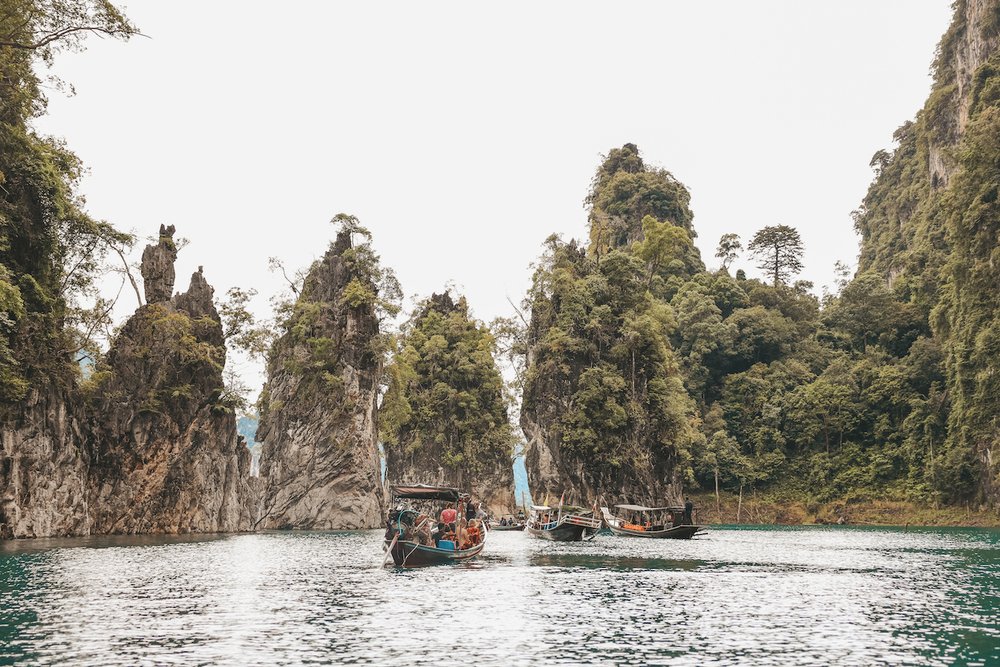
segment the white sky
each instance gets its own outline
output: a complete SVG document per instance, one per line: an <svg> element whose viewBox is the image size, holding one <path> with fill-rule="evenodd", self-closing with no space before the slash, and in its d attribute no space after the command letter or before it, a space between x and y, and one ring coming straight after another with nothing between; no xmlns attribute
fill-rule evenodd
<svg viewBox="0 0 1000 667"><path fill-rule="evenodd" d="M125 44L94 39L85 53L60 55L54 72L76 87L74 98L51 92L49 115L37 124L42 131L64 137L91 170L80 187L92 214L145 237L155 234L160 223L172 224L191 242L178 259L178 290L186 289L189 274L201 264L219 296L233 284L260 290L255 307L265 317L282 280L267 271L267 257L276 255L293 267L308 265L334 236L328 220L339 211L356 215L373 232L375 248L399 276L406 294L424 296L453 280L482 320L511 313L507 297L519 303L530 281L530 267L549 233L586 237L584 198L602 153L629 141L638 145L647 163L666 167L690 189L700 250L710 268L719 235L736 231L745 241L764 224L788 224L799 228L806 246L804 278L830 285L836 259L855 263L857 244L849 213L858 206L872 177L868 160L923 103L930 88L929 67L936 44L950 20L949 0L639 2L355 3L132 0L126 11L148 37ZM256 385L259 369L244 362L239 369ZM759 276L750 261L736 264Z"/></svg>

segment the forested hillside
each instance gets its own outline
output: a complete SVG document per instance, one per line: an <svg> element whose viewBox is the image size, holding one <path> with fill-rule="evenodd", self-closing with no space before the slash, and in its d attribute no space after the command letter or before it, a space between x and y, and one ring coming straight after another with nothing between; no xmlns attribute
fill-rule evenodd
<svg viewBox="0 0 1000 667"><path fill-rule="evenodd" d="M456 485L469 490L477 501L482 500L497 514L507 511L514 503L513 454L514 440L503 381L494 357L494 339L488 328L472 318L465 297L453 298L450 292L433 295L419 304L410 319L402 328L393 362L388 369L388 387L381 406L381 428L389 484L416 483Z"/></svg>
<svg viewBox="0 0 1000 667"><path fill-rule="evenodd" d="M716 254L719 269L706 271L691 240L696 232L687 189L668 172L646 166L634 144L611 150L597 170L589 196L590 244L549 238L525 304L532 318L520 341L526 360L522 417L534 494L559 492L564 479L574 492L649 502L676 499L679 480L689 489L743 491L749 487L811 502L875 499L940 504L997 504L1000 466L995 452L1000 434L1000 321L1000 243L1000 58L997 54L1000 3L970 0L956 3L955 21L941 42L935 65L935 87L924 109L895 133L896 147L873 156L874 182L854 218L861 240L859 268L853 278L842 264L836 293L817 298L813 284L794 280L801 268L802 242L793 223L768 225L745 243L733 233L721 237ZM760 278L731 275L727 267L743 252L756 259ZM645 475L652 483L633 484Z"/></svg>
<svg viewBox="0 0 1000 667"><path fill-rule="evenodd" d="M923 353L921 363L931 387L912 398L906 439L912 449L921 453L920 479L930 495L949 501L1000 501L1000 460L997 455L1000 426L1000 386L997 379L1000 348L1000 266L1000 205L997 200L1000 177L1000 2L993 0L958 0L953 21L938 47L932 93L915 119L896 130L896 150L877 152L871 163L878 174L855 218L862 240L858 280L885 284L887 304L920 324L918 346L894 351L903 364Z"/></svg>

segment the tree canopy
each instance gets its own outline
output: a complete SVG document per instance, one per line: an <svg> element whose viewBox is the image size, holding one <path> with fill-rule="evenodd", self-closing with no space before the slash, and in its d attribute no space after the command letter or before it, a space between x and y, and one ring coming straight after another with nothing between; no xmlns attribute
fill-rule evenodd
<svg viewBox="0 0 1000 667"><path fill-rule="evenodd" d="M797 230L786 225L767 226L758 231L746 248L759 260L758 267L768 273L774 286L789 282L790 278L799 273L803 267L801 259L804 250L800 235Z"/></svg>
<svg viewBox="0 0 1000 667"><path fill-rule="evenodd" d="M95 278L112 271L106 261L109 255L116 261L134 241L133 237L87 215L76 189L83 166L59 139L37 135L30 121L45 112L46 101L36 64L49 63L60 48L82 48L84 38L95 33L126 39L137 31L113 4L101 0L9 0L0 9L0 334L0 402L20 399L30 387L52 382L66 385L77 378L76 358L82 353L96 354L97 338L110 336L110 313L115 300L100 296Z"/></svg>
<svg viewBox="0 0 1000 667"><path fill-rule="evenodd" d="M459 485L470 484L479 476L496 475L499 469L510 477L514 442L512 426L509 421L507 397L503 380L494 358L495 344L488 327L472 318L465 297L454 298L446 292L433 295L419 304L398 337L392 362L387 369L388 386L380 410L380 428L391 478L396 479L407 470L417 469L431 473L441 470L444 478L436 481Z"/></svg>
<svg viewBox="0 0 1000 667"><path fill-rule="evenodd" d="M723 235L720 239L715 255L721 262L720 268L725 271L728 270L729 265L739 256L739 252L743 249L742 243L739 236L734 233L728 233Z"/></svg>

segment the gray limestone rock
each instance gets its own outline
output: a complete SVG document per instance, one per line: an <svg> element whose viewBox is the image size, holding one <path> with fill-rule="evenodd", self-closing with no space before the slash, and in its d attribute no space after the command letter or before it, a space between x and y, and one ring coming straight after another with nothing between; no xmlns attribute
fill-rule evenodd
<svg viewBox="0 0 1000 667"><path fill-rule="evenodd" d="M173 238L175 227L161 225L157 245L147 245L142 254L140 269L143 279L146 302L150 304L169 301L173 292L175 277L174 263L177 257L177 250Z"/></svg>
<svg viewBox="0 0 1000 667"><path fill-rule="evenodd" d="M383 363L377 348L378 322L373 306L366 304L352 306L343 299L344 288L353 280L366 281L365 276L351 268L352 243L350 232L341 232L324 257L312 266L292 315L270 355L257 438L261 442L260 477L263 486L256 525L271 529L338 529L373 528L382 525L385 506L377 444L377 383Z"/></svg>
<svg viewBox="0 0 1000 667"><path fill-rule="evenodd" d="M235 416L223 399L222 371L226 354L219 317L212 302L213 291L200 270L192 276L190 289L166 303L152 303L142 307L126 322L108 354L104 371L110 375L100 388L93 419L97 436L90 492L95 533L168 533L244 531L251 528L250 452L237 439Z"/></svg>
<svg viewBox="0 0 1000 667"><path fill-rule="evenodd" d="M21 406L20 414L4 418L0 427L0 538L68 536L89 534L92 522L89 511L87 490L89 459L79 421L74 413L74 406L63 393L55 390L43 391L33 390Z"/></svg>

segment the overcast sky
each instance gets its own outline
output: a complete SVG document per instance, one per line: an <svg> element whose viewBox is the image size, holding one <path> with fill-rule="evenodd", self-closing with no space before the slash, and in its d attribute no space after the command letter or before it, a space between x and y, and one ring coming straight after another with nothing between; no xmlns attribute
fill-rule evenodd
<svg viewBox="0 0 1000 667"><path fill-rule="evenodd" d="M281 289L281 279L267 271L267 257L277 256L293 267L305 266L323 253L334 232L328 221L337 212L352 213L373 232L375 249L397 273L406 294L425 296L453 281L482 320L511 313L507 297L519 303L530 281L530 267L549 233L586 237L584 197L602 154L629 141L638 145L647 163L667 168L691 190L698 246L710 268L719 235L735 231L745 240L765 224L789 224L801 230L806 249L803 277L821 285L832 283L836 259L855 264L858 247L850 216L872 180L869 159L922 104L930 89L929 68L937 41L950 20L949 0L635 2L455 3L131 1L126 11L147 37L124 44L93 39L85 53L60 55L54 72L77 88L73 98L50 92L50 114L37 124L42 131L64 137L90 170L81 187L91 213L146 238L166 222L191 241L178 260L178 289L186 289L189 274L200 264L219 295L232 285L259 289L256 311L269 315L268 298ZM253 380L258 369L244 362L239 368ZM751 261L736 264L759 276Z"/></svg>

